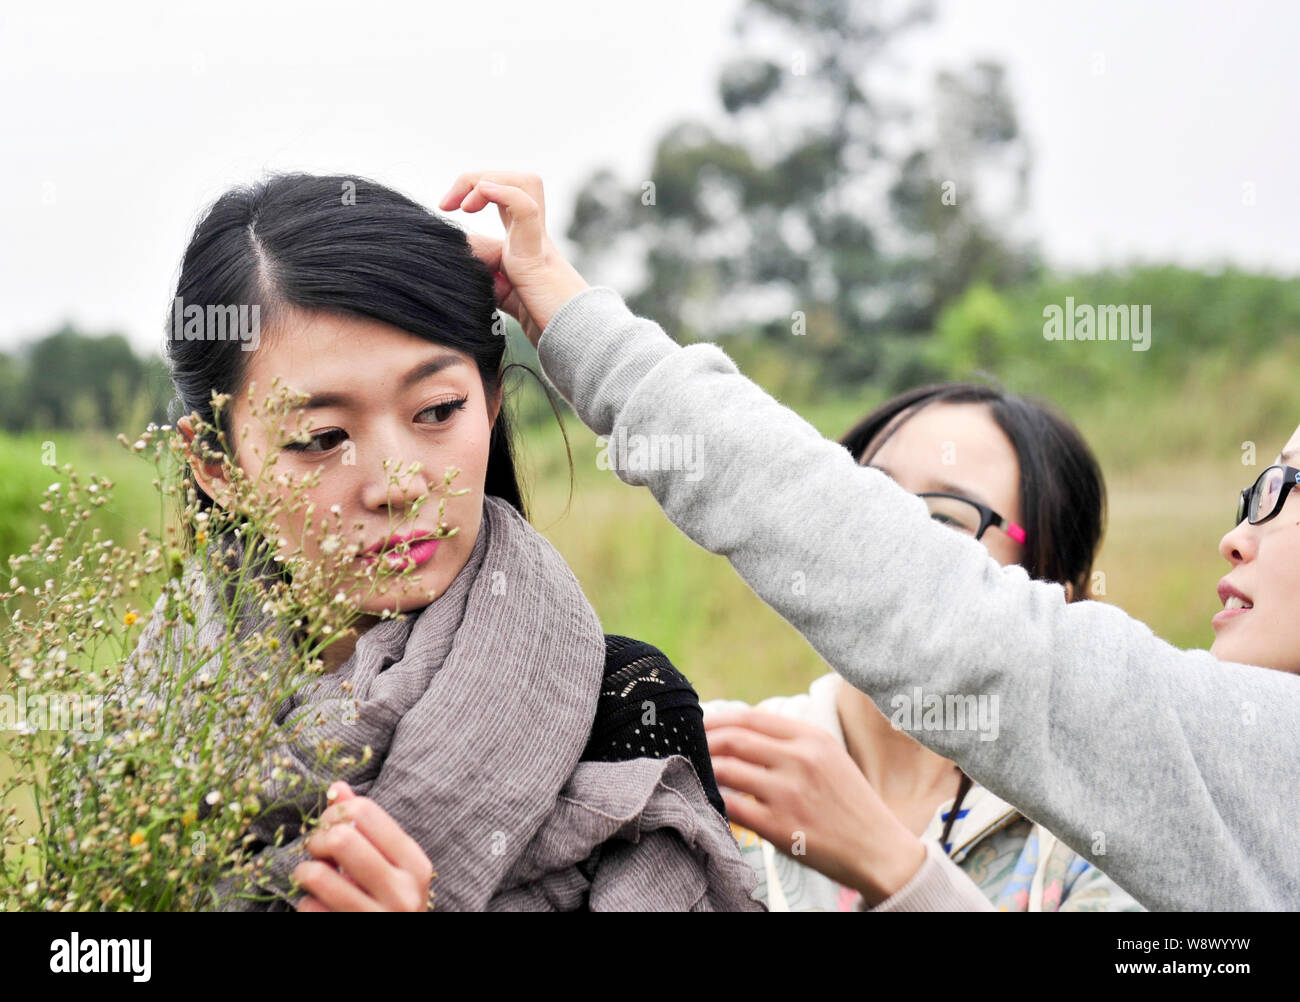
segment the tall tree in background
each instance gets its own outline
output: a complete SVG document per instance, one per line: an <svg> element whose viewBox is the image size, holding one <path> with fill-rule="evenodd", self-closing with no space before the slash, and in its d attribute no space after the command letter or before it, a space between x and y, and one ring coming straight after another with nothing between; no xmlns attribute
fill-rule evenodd
<svg viewBox="0 0 1300 1002"><path fill-rule="evenodd" d="M725 115L717 125L688 120L670 127L660 138L646 180L627 186L607 168L596 171L584 185L567 232L587 273L625 289L633 310L655 317L684 339L754 332L781 338L804 334L799 346L817 354L823 374L843 382L892 377L885 362L891 342L915 345L932 330L940 310L972 283L1009 284L1035 270L1036 256L1015 225L1024 207L1030 159L1000 67L990 62L939 75L928 94L906 95L905 43L933 17L933 4L914 0L746 0L735 22L738 55L723 67L718 86Z"/></svg>

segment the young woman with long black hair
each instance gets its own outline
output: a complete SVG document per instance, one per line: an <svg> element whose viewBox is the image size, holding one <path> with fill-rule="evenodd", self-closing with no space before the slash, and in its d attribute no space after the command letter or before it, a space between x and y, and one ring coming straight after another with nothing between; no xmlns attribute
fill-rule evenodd
<svg viewBox="0 0 1300 1002"><path fill-rule="evenodd" d="M235 467L255 481L274 455L277 482L306 484L315 511L333 512L362 549L358 561L389 559L408 567L409 578L379 586L358 600L364 617L353 638L327 648L330 670L294 695L283 711L317 712L312 732L356 753L347 774L320 775L311 749L289 746L298 773L310 780L296 795L297 822L321 809L330 825L306 837L289 823L286 844L274 844L285 810L253 825L266 865L258 888L226 887L219 907L424 910L434 869L439 909L702 909L751 907L752 876L734 847L711 775L698 704L688 683L650 646L604 636L597 616L559 555L529 523L514 467L503 383L505 339L500 333L491 273L472 254L463 232L392 189L355 177L283 175L224 193L198 223L182 262L167 344L180 430L194 440L197 425L225 430L230 455L191 458L193 486L207 507L228 499ZM187 319L190 308L257 308L257 337L192 338ZM302 506L280 511L275 531L316 561L331 551ZM288 434L259 417L254 396L279 384L303 395ZM427 501L449 467L459 471L444 519L457 533L437 539L438 514ZM146 665L152 645L165 642L160 602L133 660ZM658 731L639 732L624 702L640 715L646 699L656 702ZM239 610L236 630L257 629L259 609ZM324 809L320 790L337 778L341 800ZM248 539L207 540L238 557ZM397 535L392 526L409 515L413 524ZM218 418L213 394L230 400ZM308 895L290 897L295 876Z"/></svg>
<svg viewBox="0 0 1300 1002"><path fill-rule="evenodd" d="M1031 580L1022 567L999 565L980 544L936 525L924 503L880 472L862 467L844 450L742 376L725 353L708 343L679 347L654 322L634 316L611 288L590 288L546 236L542 184L534 175L482 171L457 178L440 207L475 212L495 203L506 227L506 239L475 238L476 253L496 271L497 296L538 346L543 370L597 434L701 435L705 451L688 478L672 470L613 467L630 484L648 486L671 520L699 545L727 557L750 586L803 634L833 668L888 713L892 698L921 686L931 695L999 695L1001 732L996 741L962 729L916 729L912 736L1050 830L1150 909L1294 909L1300 901L1300 846L1294 836L1300 773L1300 621L1293 610L1300 587L1300 514L1292 497L1300 463L1300 428L1257 482L1243 492L1235 526L1219 544L1231 570L1218 587L1224 603L1212 651L1179 651L1113 605L1069 601L1061 584ZM914 875L895 869L874 892L888 898ZM731 719L737 734L763 727L760 715L739 713ZM1178 852L1170 852L1170 832L1178 833Z"/></svg>

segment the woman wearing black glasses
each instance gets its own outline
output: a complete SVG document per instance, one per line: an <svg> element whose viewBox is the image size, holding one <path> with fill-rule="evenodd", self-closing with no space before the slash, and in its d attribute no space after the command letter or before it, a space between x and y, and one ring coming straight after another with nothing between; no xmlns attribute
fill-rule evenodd
<svg viewBox="0 0 1300 1002"><path fill-rule="evenodd" d="M925 723L926 707L902 694L886 712L833 672L816 680L806 694L763 700L745 732L732 725L710 730L718 782L733 791L726 802L742 852L761 877L756 894L773 910L988 910L1027 911L1140 910L1136 902L1096 868L999 797L973 781L952 761L926 748L895 724ZM999 564L1023 566L1032 577L1058 582L1075 598L1087 596L1092 561L1104 527L1104 487L1097 463L1077 431L1061 417L1032 400L967 382L918 388L891 399L863 419L841 441L857 462L880 471L924 500L932 519L982 543ZM969 720L948 720L933 706L932 724L967 724L995 741L1000 725L997 701L976 699L955 706ZM722 713L745 705L721 700L705 704L706 728ZM773 810L787 781L793 794L782 811ZM905 882L900 890L885 896L896 875Z"/></svg>
<svg viewBox="0 0 1300 1002"><path fill-rule="evenodd" d="M1252 486L1242 489L1234 518L1235 528L1223 537L1218 549L1233 567L1218 583L1218 594L1225 607L1211 620L1217 637L1210 651L1224 660L1279 668L1300 674L1295 642L1295 599L1300 593L1300 511L1295 500L1285 507L1292 490L1300 481L1300 470L1288 464L1300 461L1300 428L1274 463L1263 471ZM1294 787L1289 791L1295 809L1300 812L1300 795Z"/></svg>
<svg viewBox="0 0 1300 1002"><path fill-rule="evenodd" d="M712 344L677 345L652 321L633 315L613 290L589 287L546 236L542 183L534 174L462 174L440 205L473 213L495 203L506 227L506 239L471 238L477 254L496 271L496 297L538 347L543 370L597 434L701 435L701 459L691 470L614 468L625 482L648 487L671 520L702 547L726 556L749 585L803 634L833 668L889 714L894 699L923 687L925 696L999 696L999 735L993 741L966 727L912 728L913 737L1037 820L1150 909L1295 909L1300 901L1300 843L1295 836L1300 769L1300 650L1300 509L1284 507L1291 491L1252 490L1247 518L1219 544L1232 569L1219 588L1227 609L1211 652L1177 650L1111 604L1068 601L1060 584L1032 580L1022 566L1002 566L979 544L935 524L924 504L880 472L862 469L847 452L754 385ZM1277 463L1288 466L1300 452L1299 429Z"/></svg>

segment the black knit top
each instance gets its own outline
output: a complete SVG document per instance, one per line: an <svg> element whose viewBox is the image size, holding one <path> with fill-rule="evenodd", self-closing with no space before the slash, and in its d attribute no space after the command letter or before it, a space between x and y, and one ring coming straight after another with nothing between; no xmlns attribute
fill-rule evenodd
<svg viewBox="0 0 1300 1002"><path fill-rule="evenodd" d="M703 724L703 713L697 694L685 676L678 672L664 654L652 645L622 636L606 635L606 659L604 677L590 738L581 758L586 761L617 761L641 757L666 758L677 753L690 759L710 803L725 818L725 807L714 777Z"/></svg>

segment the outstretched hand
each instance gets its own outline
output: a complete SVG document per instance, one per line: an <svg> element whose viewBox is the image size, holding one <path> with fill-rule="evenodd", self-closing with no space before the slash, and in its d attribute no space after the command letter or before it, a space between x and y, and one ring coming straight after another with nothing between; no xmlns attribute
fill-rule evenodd
<svg viewBox="0 0 1300 1002"><path fill-rule="evenodd" d="M541 180L537 175L504 171L482 171L460 174L438 206L445 211L460 209L471 214L495 203L506 232L504 240L472 233L468 237L473 253L495 273L495 291L499 306L516 319L535 348L551 318L567 300L589 286L557 250L546 231L544 194Z"/></svg>

